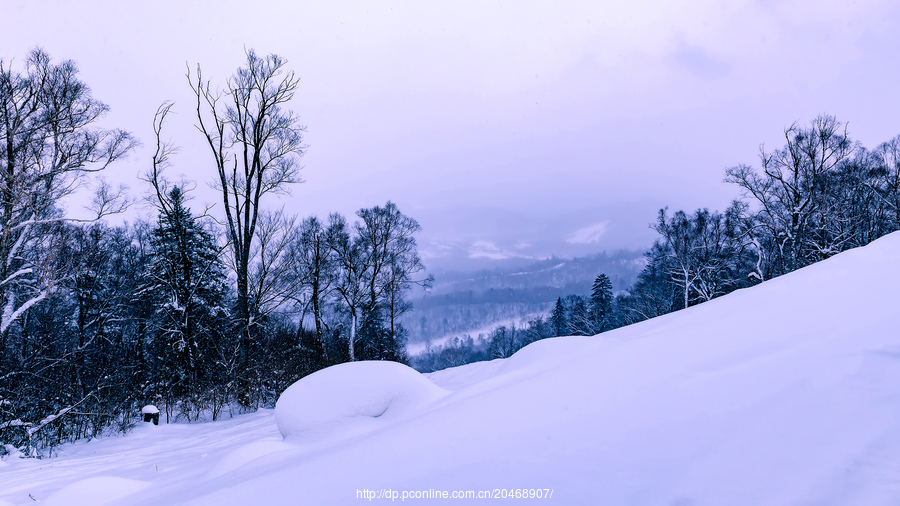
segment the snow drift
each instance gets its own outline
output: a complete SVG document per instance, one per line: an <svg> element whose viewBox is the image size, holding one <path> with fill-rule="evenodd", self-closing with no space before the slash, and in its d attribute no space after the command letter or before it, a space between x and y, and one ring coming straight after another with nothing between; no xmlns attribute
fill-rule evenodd
<svg viewBox="0 0 900 506"><path fill-rule="evenodd" d="M385 373L360 363L324 371L320 378L293 386L279 403L278 424L295 450L275 452L212 479L195 478L224 458L218 442L249 444L274 437L272 415L261 413L230 421L187 427L203 443L185 441L151 457L185 473L156 473L123 469L121 477L152 482L153 486L118 502L122 504L350 504L358 501L360 491L552 489L555 504L895 504L900 496L900 335L897 329L897 297L900 292L900 233L891 236L782 277L676 313L594 337L561 338L534 343L507 360L469 365L428 375L429 380L453 393L423 405L424 395L392 417L371 418L383 408L395 409L384 399L426 381L407 370ZM94 471L91 459L138 458L105 440L77 446L56 465L68 473L17 461L0 472L0 500L26 505L29 491L53 492ZM380 423L378 429L344 439L318 435L322 425L339 420ZM159 427L159 448L169 443L163 436L178 428ZM305 415L301 406L311 402L320 407ZM415 503L444 504L443 499ZM146 436L139 443L153 445Z"/></svg>
<svg viewBox="0 0 900 506"><path fill-rule="evenodd" d="M319 444L332 438L356 435L367 432L411 414L450 392L436 386L416 371L402 364L382 361L363 361L336 365L316 372L303 378L286 389L279 398L275 410L275 419L282 436L293 443Z"/></svg>

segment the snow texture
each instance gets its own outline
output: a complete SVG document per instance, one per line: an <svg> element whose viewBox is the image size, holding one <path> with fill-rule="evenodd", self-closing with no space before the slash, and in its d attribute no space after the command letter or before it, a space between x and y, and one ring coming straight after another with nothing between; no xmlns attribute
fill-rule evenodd
<svg viewBox="0 0 900 506"><path fill-rule="evenodd" d="M146 488L150 483L143 481L107 476L109 477L95 477L82 480L66 486L46 499L41 503L50 506L95 505L104 505L121 498L126 497Z"/></svg>
<svg viewBox="0 0 900 506"><path fill-rule="evenodd" d="M270 454L283 451L296 449L295 447L280 440L261 440L243 446L226 455L207 473L206 477L211 478L220 476L241 468Z"/></svg>
<svg viewBox="0 0 900 506"><path fill-rule="evenodd" d="M52 500L78 505L109 499L111 504L148 505L355 504L360 490L491 490L501 488L551 488L554 504L725 504L734 506L767 504L868 505L896 504L900 498L900 349L896 305L900 276L900 234L892 234L867 246L695 307L595 337L561 338L536 342L508 359L457 367L423 377L401 366L384 363L345 364L311 375L286 391L275 413L266 410L214 423L150 427L145 424L127 435L62 446L57 457L43 460L7 458L0 474L0 500L19 505ZM85 479L113 477L152 484L129 496L84 499L79 488ZM415 504L444 504L449 502L420 500Z"/></svg>
<svg viewBox="0 0 900 506"><path fill-rule="evenodd" d="M399 363L383 361L363 361L336 365L311 374L292 385L280 396L275 409L275 417L279 430L286 440L296 443L314 444L331 439L356 435L371 431L410 415L450 392L438 387L415 370Z"/></svg>
<svg viewBox="0 0 900 506"><path fill-rule="evenodd" d="M146 405L141 409L141 413L144 414L156 414L160 413L159 409L156 406L152 405Z"/></svg>

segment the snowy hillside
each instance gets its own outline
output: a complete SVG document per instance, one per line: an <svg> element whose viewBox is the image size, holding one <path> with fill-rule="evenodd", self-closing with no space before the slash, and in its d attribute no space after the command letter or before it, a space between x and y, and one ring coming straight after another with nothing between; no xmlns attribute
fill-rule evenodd
<svg viewBox="0 0 900 506"><path fill-rule="evenodd" d="M15 504L99 504L108 499L114 504L355 504L369 492L478 491L507 494L511 488L553 495L531 503L580 504L895 504L900 498L900 343L895 306L900 288L900 232L854 251L705 304L596 337L560 338L536 342L504 361L474 364L430 374L436 389L404 370L351 363L307 377L274 413L267 411L211 424L141 427L128 436L66 446L57 458L42 461L13 459L0 464L0 500ZM444 499L416 499L412 504L442 504ZM341 429L302 433L306 427L331 427Z"/></svg>

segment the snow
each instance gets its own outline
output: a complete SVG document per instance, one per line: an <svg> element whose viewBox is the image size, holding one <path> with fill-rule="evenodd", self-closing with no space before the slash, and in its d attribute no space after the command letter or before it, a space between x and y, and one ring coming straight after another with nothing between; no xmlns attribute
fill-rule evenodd
<svg viewBox="0 0 900 506"><path fill-rule="evenodd" d="M23 426L27 427L29 424L26 423L19 419L15 419L10 421L0 424L0 429L3 429L9 427L19 426Z"/></svg>
<svg viewBox="0 0 900 506"><path fill-rule="evenodd" d="M160 413L159 409L156 406L152 405L146 405L141 409L141 413L144 414L156 414Z"/></svg>
<svg viewBox="0 0 900 506"><path fill-rule="evenodd" d="M172 492L182 487L189 490L208 479L208 473L237 449L250 443L264 441L282 441L274 422L273 409L261 411L214 423L190 424L140 424L126 436L98 438L89 442L83 441L61 447L54 454L53 458L40 460L34 459L7 458L3 462L8 466L0 468L0 501L4 500L16 505L34 504L35 500L44 501L56 493L62 493L54 500L63 501L65 494L62 488L86 479L116 477L152 483L150 487L139 493L144 496L162 489ZM133 504L137 500L133 498L113 500L112 504ZM77 502L73 500L70 505L91 505L92 501ZM182 502L181 498L166 499L167 504Z"/></svg>
<svg viewBox="0 0 900 506"><path fill-rule="evenodd" d="M318 371L293 384L280 396L275 409L275 418L279 429L285 440L302 444L318 444L329 440L372 431L415 413L448 393L409 367L395 362L371 361L341 364Z"/></svg>
<svg viewBox="0 0 900 506"><path fill-rule="evenodd" d="M296 449L296 447L279 440L270 439L268 440L261 440L242 446L228 454L218 461L210 471L206 473L206 477L213 478L224 475L230 472L245 466L270 454L278 452Z"/></svg>
<svg viewBox="0 0 900 506"><path fill-rule="evenodd" d="M900 338L896 328L896 296L900 281L900 234L893 234L862 248L846 252L818 264L692 308L595 337L571 337L535 342L508 359L457 367L424 376L390 363L344 364L309 376L286 391L276 408L213 423L140 426L130 434L64 446L57 457L43 460L7 458L0 470L0 500L19 505L53 501L63 503L248 505L253 504L345 504L359 502L360 491L551 489L555 504L834 504L896 504L900 498ZM83 497L85 488L125 491L133 485L133 494ZM422 504L442 504L444 500L416 500Z"/></svg>
<svg viewBox="0 0 900 506"><path fill-rule="evenodd" d="M599 242L606 232L610 221L602 221L592 225L578 229L566 239L566 242L572 244L589 244Z"/></svg>
<svg viewBox="0 0 900 506"><path fill-rule="evenodd" d="M49 506L68 506L81 504L88 505L102 505L133 494L149 486L148 482L109 476L107 477L95 477L82 480L66 486L41 502Z"/></svg>

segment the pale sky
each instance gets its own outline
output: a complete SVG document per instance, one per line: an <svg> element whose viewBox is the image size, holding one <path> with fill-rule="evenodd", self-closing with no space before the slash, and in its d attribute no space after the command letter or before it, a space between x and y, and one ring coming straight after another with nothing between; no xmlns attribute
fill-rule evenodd
<svg viewBox="0 0 900 506"><path fill-rule="evenodd" d="M103 123L132 131L146 145L109 172L108 178L129 183L135 196L147 190L135 177L150 164L153 113L164 99L177 102L166 133L182 149L169 173L198 181L195 202L219 202L206 185L215 169L194 124L185 70L199 63L212 82L221 84L244 62L244 48L283 55L301 80L292 108L308 128L303 184L294 188L292 197L271 204L304 215L352 211L391 200L423 225L420 245L427 264L442 265L440 256L485 258L562 256L649 245L654 236L647 227L659 207L723 209L739 190L721 182L726 167L740 163L756 164L759 146L780 147L785 126L827 112L848 123L850 134L870 148L900 133L900 95L897 91L900 8L890 1L549 2L495 1L301 2L297 1L133 2L3 0L0 58L21 62L30 48L42 45L55 60L76 59L83 79L112 110Z"/></svg>

